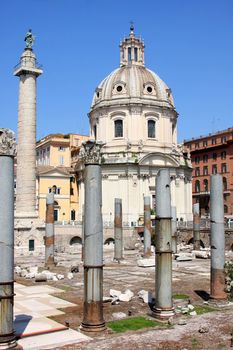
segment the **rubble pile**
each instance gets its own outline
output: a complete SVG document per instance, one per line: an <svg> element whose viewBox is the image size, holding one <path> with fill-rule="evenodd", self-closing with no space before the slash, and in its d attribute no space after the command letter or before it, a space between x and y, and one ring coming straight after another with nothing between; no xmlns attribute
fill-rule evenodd
<svg viewBox="0 0 233 350"><path fill-rule="evenodd" d="M65 275L49 271L50 270L44 270L40 272L39 271L38 266L34 266L22 269L20 266L16 266L14 269L15 274L26 279L35 279L35 283L36 282L57 281L65 278ZM74 274L73 272L69 272L66 277L70 280L74 278Z"/></svg>

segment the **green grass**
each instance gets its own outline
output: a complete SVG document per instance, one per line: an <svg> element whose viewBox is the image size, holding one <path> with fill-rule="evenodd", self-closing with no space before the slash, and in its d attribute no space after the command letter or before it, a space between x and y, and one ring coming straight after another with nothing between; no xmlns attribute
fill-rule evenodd
<svg viewBox="0 0 233 350"><path fill-rule="evenodd" d="M173 299L185 299L183 300L188 299L189 299L189 296L185 294L175 294L174 296L173 294Z"/></svg>
<svg viewBox="0 0 233 350"><path fill-rule="evenodd" d="M191 340L192 347L194 348L200 345L199 341L197 340L199 339L193 338Z"/></svg>
<svg viewBox="0 0 233 350"><path fill-rule="evenodd" d="M144 328L160 326L160 327L164 327L164 324L161 323L156 321L147 319L144 317L138 316L140 317L133 317L131 318L108 322L108 327L112 329L114 331L119 333L121 332L125 332L129 330L136 330Z"/></svg>
<svg viewBox="0 0 233 350"><path fill-rule="evenodd" d="M197 313L197 315L201 315L205 313L212 312L214 312L219 311L217 309L210 307L206 305L194 305L195 309L194 309Z"/></svg>

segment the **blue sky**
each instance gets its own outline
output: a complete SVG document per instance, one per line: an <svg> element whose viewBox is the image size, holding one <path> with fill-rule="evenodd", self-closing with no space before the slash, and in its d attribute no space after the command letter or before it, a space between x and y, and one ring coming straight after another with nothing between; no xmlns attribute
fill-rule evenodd
<svg viewBox="0 0 233 350"><path fill-rule="evenodd" d="M134 21L136 35L140 35L144 38L146 47L145 54L146 66L154 71L171 87L179 115L178 128L178 136L179 140L196 136L233 126L233 0L143 0L9 0L1 1L0 16L1 49L0 62L0 127L8 127L17 131L18 78L12 75L13 68L18 62L24 47L24 35L30 27L37 38L34 48L38 61L43 65L44 73L37 79L37 139L51 133L61 132L66 133L71 132L85 134L89 134L88 113L94 90L101 80L119 65L119 40L129 33L130 20Z"/></svg>

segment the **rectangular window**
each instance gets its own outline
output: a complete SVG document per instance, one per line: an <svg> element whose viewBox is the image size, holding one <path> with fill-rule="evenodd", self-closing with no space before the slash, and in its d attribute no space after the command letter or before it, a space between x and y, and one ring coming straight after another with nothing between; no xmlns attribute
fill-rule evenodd
<svg viewBox="0 0 233 350"><path fill-rule="evenodd" d="M72 188L70 188L70 195L74 195L74 189Z"/></svg>
<svg viewBox="0 0 233 350"><path fill-rule="evenodd" d="M212 174L217 174L217 165L215 164L213 165L212 166Z"/></svg>
<svg viewBox="0 0 233 350"><path fill-rule="evenodd" d="M204 140L203 143L203 147L206 147L208 143L207 140Z"/></svg>
<svg viewBox="0 0 233 350"><path fill-rule="evenodd" d="M130 63L132 58L131 57L131 47L129 47L128 50L128 60Z"/></svg>
<svg viewBox="0 0 233 350"><path fill-rule="evenodd" d="M199 148L199 143L195 143L195 149L198 148Z"/></svg>
<svg viewBox="0 0 233 350"><path fill-rule="evenodd" d="M203 169L203 175L208 175L208 166L204 166Z"/></svg>
<svg viewBox="0 0 233 350"><path fill-rule="evenodd" d="M64 165L64 156L60 156L59 159L59 165Z"/></svg>
<svg viewBox="0 0 233 350"><path fill-rule="evenodd" d="M134 60L137 61L138 61L138 49L136 48L134 48Z"/></svg>
<svg viewBox="0 0 233 350"><path fill-rule="evenodd" d="M206 163L208 162L208 155L204 155L203 158L203 162Z"/></svg>
<svg viewBox="0 0 233 350"><path fill-rule="evenodd" d="M227 172L227 168L226 163L222 163L221 165L221 169L222 173L226 173Z"/></svg>
<svg viewBox="0 0 233 350"><path fill-rule="evenodd" d="M114 121L115 133L115 137L123 137L123 121L120 119L118 119Z"/></svg>
<svg viewBox="0 0 233 350"><path fill-rule="evenodd" d="M199 164L200 162L200 156L196 156L195 159L195 164Z"/></svg>
<svg viewBox="0 0 233 350"><path fill-rule="evenodd" d="M226 159L226 151L222 151L221 154L221 159Z"/></svg>
<svg viewBox="0 0 233 350"><path fill-rule="evenodd" d="M61 146L59 146L59 151L65 151L65 147Z"/></svg>
<svg viewBox="0 0 233 350"><path fill-rule="evenodd" d="M216 138L212 138L212 145L215 145L216 143Z"/></svg>
<svg viewBox="0 0 233 350"><path fill-rule="evenodd" d="M195 176L200 176L200 168L198 167L196 168L195 169Z"/></svg>
<svg viewBox="0 0 233 350"><path fill-rule="evenodd" d="M224 143L227 141L227 137L226 136L222 136L221 138L221 142Z"/></svg>
<svg viewBox="0 0 233 350"><path fill-rule="evenodd" d="M34 239L30 239L29 242L29 251L34 251L35 249L35 243Z"/></svg>
<svg viewBox="0 0 233 350"><path fill-rule="evenodd" d="M217 158L217 153L213 153L213 160L216 160Z"/></svg>

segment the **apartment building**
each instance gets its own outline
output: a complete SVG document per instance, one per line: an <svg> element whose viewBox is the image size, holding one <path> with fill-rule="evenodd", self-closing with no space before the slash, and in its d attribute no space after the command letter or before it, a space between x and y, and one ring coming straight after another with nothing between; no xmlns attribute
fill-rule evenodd
<svg viewBox="0 0 233 350"><path fill-rule="evenodd" d="M192 182L193 203L200 202L201 214L204 216L209 216L210 182L210 175L218 173L222 175L223 180L224 202L224 211L225 217L231 217L233 214L233 128L228 128L227 130L220 131L188 140L184 140L184 144L188 149L191 155L192 167L193 167Z"/></svg>

